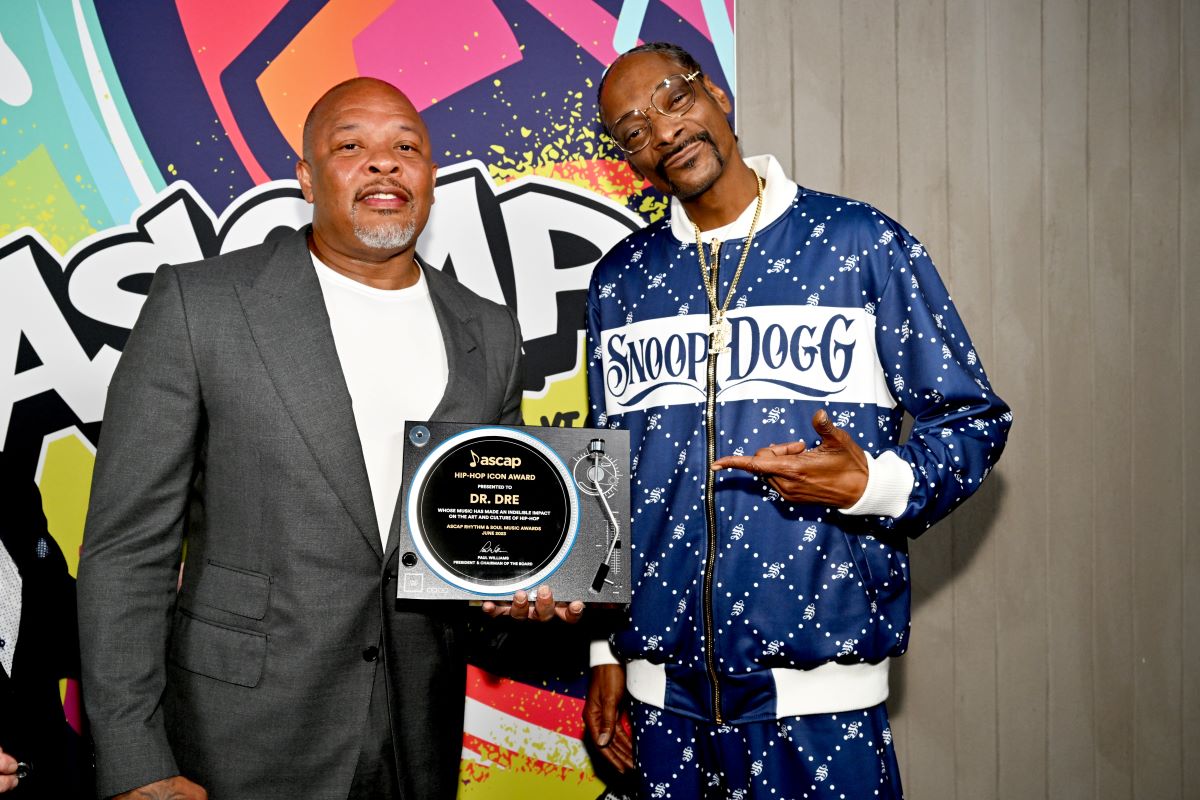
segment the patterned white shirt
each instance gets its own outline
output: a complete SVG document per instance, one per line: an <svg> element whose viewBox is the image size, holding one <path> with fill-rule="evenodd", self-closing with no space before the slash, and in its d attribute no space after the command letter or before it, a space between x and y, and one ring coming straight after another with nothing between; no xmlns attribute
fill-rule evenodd
<svg viewBox="0 0 1200 800"><path fill-rule="evenodd" d="M1 540L0 542L0 662L6 673L11 676L22 610L22 579L15 562Z"/></svg>

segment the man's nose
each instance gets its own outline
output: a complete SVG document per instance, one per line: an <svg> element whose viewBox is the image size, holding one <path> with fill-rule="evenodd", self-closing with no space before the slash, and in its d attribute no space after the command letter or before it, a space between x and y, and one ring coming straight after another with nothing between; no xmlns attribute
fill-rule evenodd
<svg viewBox="0 0 1200 800"><path fill-rule="evenodd" d="M656 146L673 145L679 137L682 131L683 121L682 117L674 117L663 114L653 107L647 117L650 122L653 142Z"/></svg>
<svg viewBox="0 0 1200 800"><path fill-rule="evenodd" d="M372 174L392 174L399 171L399 161L390 148L379 148L372 151L367 163L368 169Z"/></svg>

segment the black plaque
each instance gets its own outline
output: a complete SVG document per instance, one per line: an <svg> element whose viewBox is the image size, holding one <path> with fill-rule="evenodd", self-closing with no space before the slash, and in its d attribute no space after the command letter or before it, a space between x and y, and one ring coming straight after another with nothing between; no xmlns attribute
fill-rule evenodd
<svg viewBox="0 0 1200 800"><path fill-rule="evenodd" d="M569 471L560 456L536 438L514 429L482 428L452 436L432 451L415 471L408 501L408 522L418 554L433 572L457 589L481 595L511 595L514 591L547 581L569 553L578 529L578 496Z"/></svg>
<svg viewBox="0 0 1200 800"><path fill-rule="evenodd" d="M559 600L583 599L590 602L621 603L629 600L624 541L629 521L628 432L549 427L521 427L438 422L408 422L405 439L403 505L400 529L397 597L419 599L507 599L517 591L549 584Z"/></svg>

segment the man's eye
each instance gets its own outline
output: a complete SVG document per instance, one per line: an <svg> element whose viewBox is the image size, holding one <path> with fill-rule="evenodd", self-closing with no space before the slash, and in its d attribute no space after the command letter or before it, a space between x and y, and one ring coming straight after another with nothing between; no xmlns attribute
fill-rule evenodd
<svg viewBox="0 0 1200 800"><path fill-rule="evenodd" d="M339 146L339 149L346 150L355 150L359 149L359 145L356 143L350 142L352 143L345 143Z"/></svg>
<svg viewBox="0 0 1200 800"><path fill-rule="evenodd" d="M398 149L405 152L413 151L415 149L412 145L408 144L399 144Z"/></svg>

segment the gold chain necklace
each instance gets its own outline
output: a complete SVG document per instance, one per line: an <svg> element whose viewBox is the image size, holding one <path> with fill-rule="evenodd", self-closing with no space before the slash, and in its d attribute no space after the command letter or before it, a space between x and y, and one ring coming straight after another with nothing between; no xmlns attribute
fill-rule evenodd
<svg viewBox="0 0 1200 800"><path fill-rule="evenodd" d="M718 240L713 240L712 265L711 269L707 263L699 227L693 222L697 248L702 276L710 307L710 324L708 330L710 345L709 356L714 356L728 349L732 336L732 324L726 317L727 311L749 253L762 208L764 196L764 185L761 176L756 174L757 197L754 215L747 235L743 243L740 259L730 284L723 304L718 308L717 286L719 265L718 258L720 244Z"/></svg>

